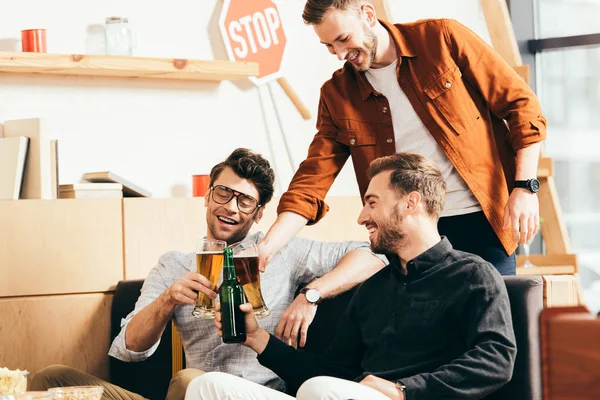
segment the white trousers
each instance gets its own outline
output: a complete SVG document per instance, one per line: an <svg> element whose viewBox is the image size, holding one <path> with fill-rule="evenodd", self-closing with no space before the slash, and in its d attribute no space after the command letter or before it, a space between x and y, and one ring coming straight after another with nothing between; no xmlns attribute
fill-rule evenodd
<svg viewBox="0 0 600 400"><path fill-rule="evenodd" d="M289 400L294 398L286 394L230 374L219 372L209 372L192 380L186 392L185 400ZM367 386L351 381L331 377L321 376L306 381L298 390L296 399L305 400L388 400L390 399L378 391Z"/></svg>

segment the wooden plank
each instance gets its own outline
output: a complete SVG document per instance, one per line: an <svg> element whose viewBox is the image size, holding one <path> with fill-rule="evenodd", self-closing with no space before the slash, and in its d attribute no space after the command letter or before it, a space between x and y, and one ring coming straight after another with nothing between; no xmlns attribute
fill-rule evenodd
<svg viewBox="0 0 600 400"><path fill-rule="evenodd" d="M294 90L289 83L286 78L282 77L276 79L282 89L291 101L304 120L308 120L311 119L311 113Z"/></svg>
<svg viewBox="0 0 600 400"><path fill-rule="evenodd" d="M544 284L544 307L576 306L579 305L578 292L578 284L577 277L573 275L547 275L542 277Z"/></svg>
<svg viewBox="0 0 600 400"><path fill-rule="evenodd" d="M180 370L184 369L184 362L183 358L184 354L182 345L181 338L177 330L174 321L171 324L171 329L172 350L171 348L172 356L172 374L173 378Z"/></svg>
<svg viewBox="0 0 600 400"><path fill-rule="evenodd" d="M547 178L554 175L554 164L552 159L547 157L542 157L539 159L538 166L537 175L538 179L541 178Z"/></svg>
<svg viewBox="0 0 600 400"><path fill-rule="evenodd" d="M530 85L530 69L529 65L525 64L523 65L517 65L513 66L513 68L525 82L529 85Z"/></svg>
<svg viewBox="0 0 600 400"><path fill-rule="evenodd" d="M372 2L374 6L377 17L384 20L391 22L393 22L391 18L391 14L388 3L388 0L372 0Z"/></svg>
<svg viewBox="0 0 600 400"><path fill-rule="evenodd" d="M122 208L120 199L87 199L85 200L21 200L0 202L0 287L0 297L51 294L99 292L112 290L118 281L123 279L122 232Z"/></svg>
<svg viewBox="0 0 600 400"><path fill-rule="evenodd" d="M510 66L518 66L522 65L522 60L516 39L508 8L505 0L482 0L482 7L493 47Z"/></svg>
<svg viewBox="0 0 600 400"><path fill-rule="evenodd" d="M534 254L529 256L529 261L533 264L538 267L559 267L557 266L576 267L577 265L577 256L574 254ZM521 267L525 261L525 256L521 255L517 255L517 267Z"/></svg>
<svg viewBox="0 0 600 400"><path fill-rule="evenodd" d="M553 274L562 275L568 275L576 273L576 267L569 265L559 265L555 266L543 266L539 267L525 268L519 265L516 270L516 275L521 276L530 276L549 275Z"/></svg>
<svg viewBox="0 0 600 400"><path fill-rule="evenodd" d="M44 367L53 364L64 364L87 372L103 379L109 379L109 363L108 352L110 344L110 312L113 294L84 294L75 295L20 297L0 299L0 313L2 320L0 331L0 365L12 369L25 369L34 374Z"/></svg>
<svg viewBox="0 0 600 400"><path fill-rule="evenodd" d="M144 279L163 253L175 250L194 253L197 239L206 236L206 221L204 203L204 198L174 198L164 199L142 198L125 198L123 202L123 225L125 272L126 279Z"/></svg>
<svg viewBox="0 0 600 400"><path fill-rule="evenodd" d="M245 63L217 60L168 59L101 55L57 54L0 52L0 72L7 73L58 75L93 76L156 79L166 79L204 81L216 81L242 79L258 74L259 68L258 63Z"/></svg>
<svg viewBox="0 0 600 400"><path fill-rule="evenodd" d="M540 215L543 219L540 225L546 248L547 254L568 254L572 252L567 230L562 220L562 213L554 180L552 177L540 178L540 190L538 194Z"/></svg>
<svg viewBox="0 0 600 400"><path fill-rule="evenodd" d="M25 136L30 138L26 161L25 173L21 195L20 199L51 199L56 198L56 194L52 190L52 168L51 145L48 134L43 127L43 123L41 119L37 118L28 119L8 120L4 122L4 137L14 137Z"/></svg>

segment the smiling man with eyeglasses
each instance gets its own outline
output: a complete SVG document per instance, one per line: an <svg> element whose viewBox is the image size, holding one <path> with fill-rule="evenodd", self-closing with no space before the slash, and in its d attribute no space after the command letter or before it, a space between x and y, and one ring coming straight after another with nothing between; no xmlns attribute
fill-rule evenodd
<svg viewBox="0 0 600 400"><path fill-rule="evenodd" d="M154 353L166 324L173 318L185 350L187 367L172 379L166 400L183 400L188 383L203 372L220 371L229 373L283 392L287 386L275 373L259 364L254 353L242 345L223 344L211 319L196 319L191 314L199 291L212 298L217 297L207 278L196 272L195 253L170 252L163 255L147 277L134 310L123 322L121 331L112 344L109 355L124 361L143 361ZM309 326L313 320L320 299L333 296L355 286L383 268L384 262L371 252L367 242L343 242L331 243L295 238L273 257L270 268L261 275L261 291L272 314L260 320L260 326L295 347L305 345ZM213 167L210 174L210 188L205 197L207 227L206 238L222 240L230 244L246 239L259 243L265 237L262 232L249 235L250 228L262 218L265 205L271 200L274 190L274 171L263 157L246 149L236 149L226 160ZM124 399L143 400L141 396L69 367L52 366L37 373L30 386L36 390L59 386L100 385L104 387L104 399L120 400ZM297 288L308 282L307 289L294 298Z"/></svg>

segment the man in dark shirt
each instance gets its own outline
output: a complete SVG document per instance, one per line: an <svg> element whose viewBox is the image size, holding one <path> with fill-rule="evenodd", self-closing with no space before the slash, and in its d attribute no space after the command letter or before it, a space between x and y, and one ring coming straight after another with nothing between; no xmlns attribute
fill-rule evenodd
<svg viewBox="0 0 600 400"><path fill-rule="evenodd" d="M249 304L241 306L246 313L247 337L245 344L257 352L259 362L271 369L293 387L300 387L296 398L307 399L468 399L480 399L495 391L511 379L516 352L516 347L510 312L509 301L504 282L492 265L475 255L454 250L447 238L441 238L437 230L437 221L444 205L445 183L437 165L422 156L408 153L399 153L372 161L367 175L371 178L365 197L365 205L358 219L369 230L371 247L374 252L398 255L392 263L368 280L358 289L340 322L335 339L323 355L312 355L295 350L258 327ZM291 397L222 373L209 373L192 382L187 391L186 400L231 398L287 399ZM220 313L214 321L220 333Z"/></svg>

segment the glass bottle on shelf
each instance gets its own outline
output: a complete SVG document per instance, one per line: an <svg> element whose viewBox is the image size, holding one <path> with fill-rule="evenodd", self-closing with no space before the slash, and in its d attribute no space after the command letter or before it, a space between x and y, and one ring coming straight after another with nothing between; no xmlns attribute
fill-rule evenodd
<svg viewBox="0 0 600 400"><path fill-rule="evenodd" d="M132 34L127 17L107 17L105 21L106 54L111 55L131 56L133 52Z"/></svg>

